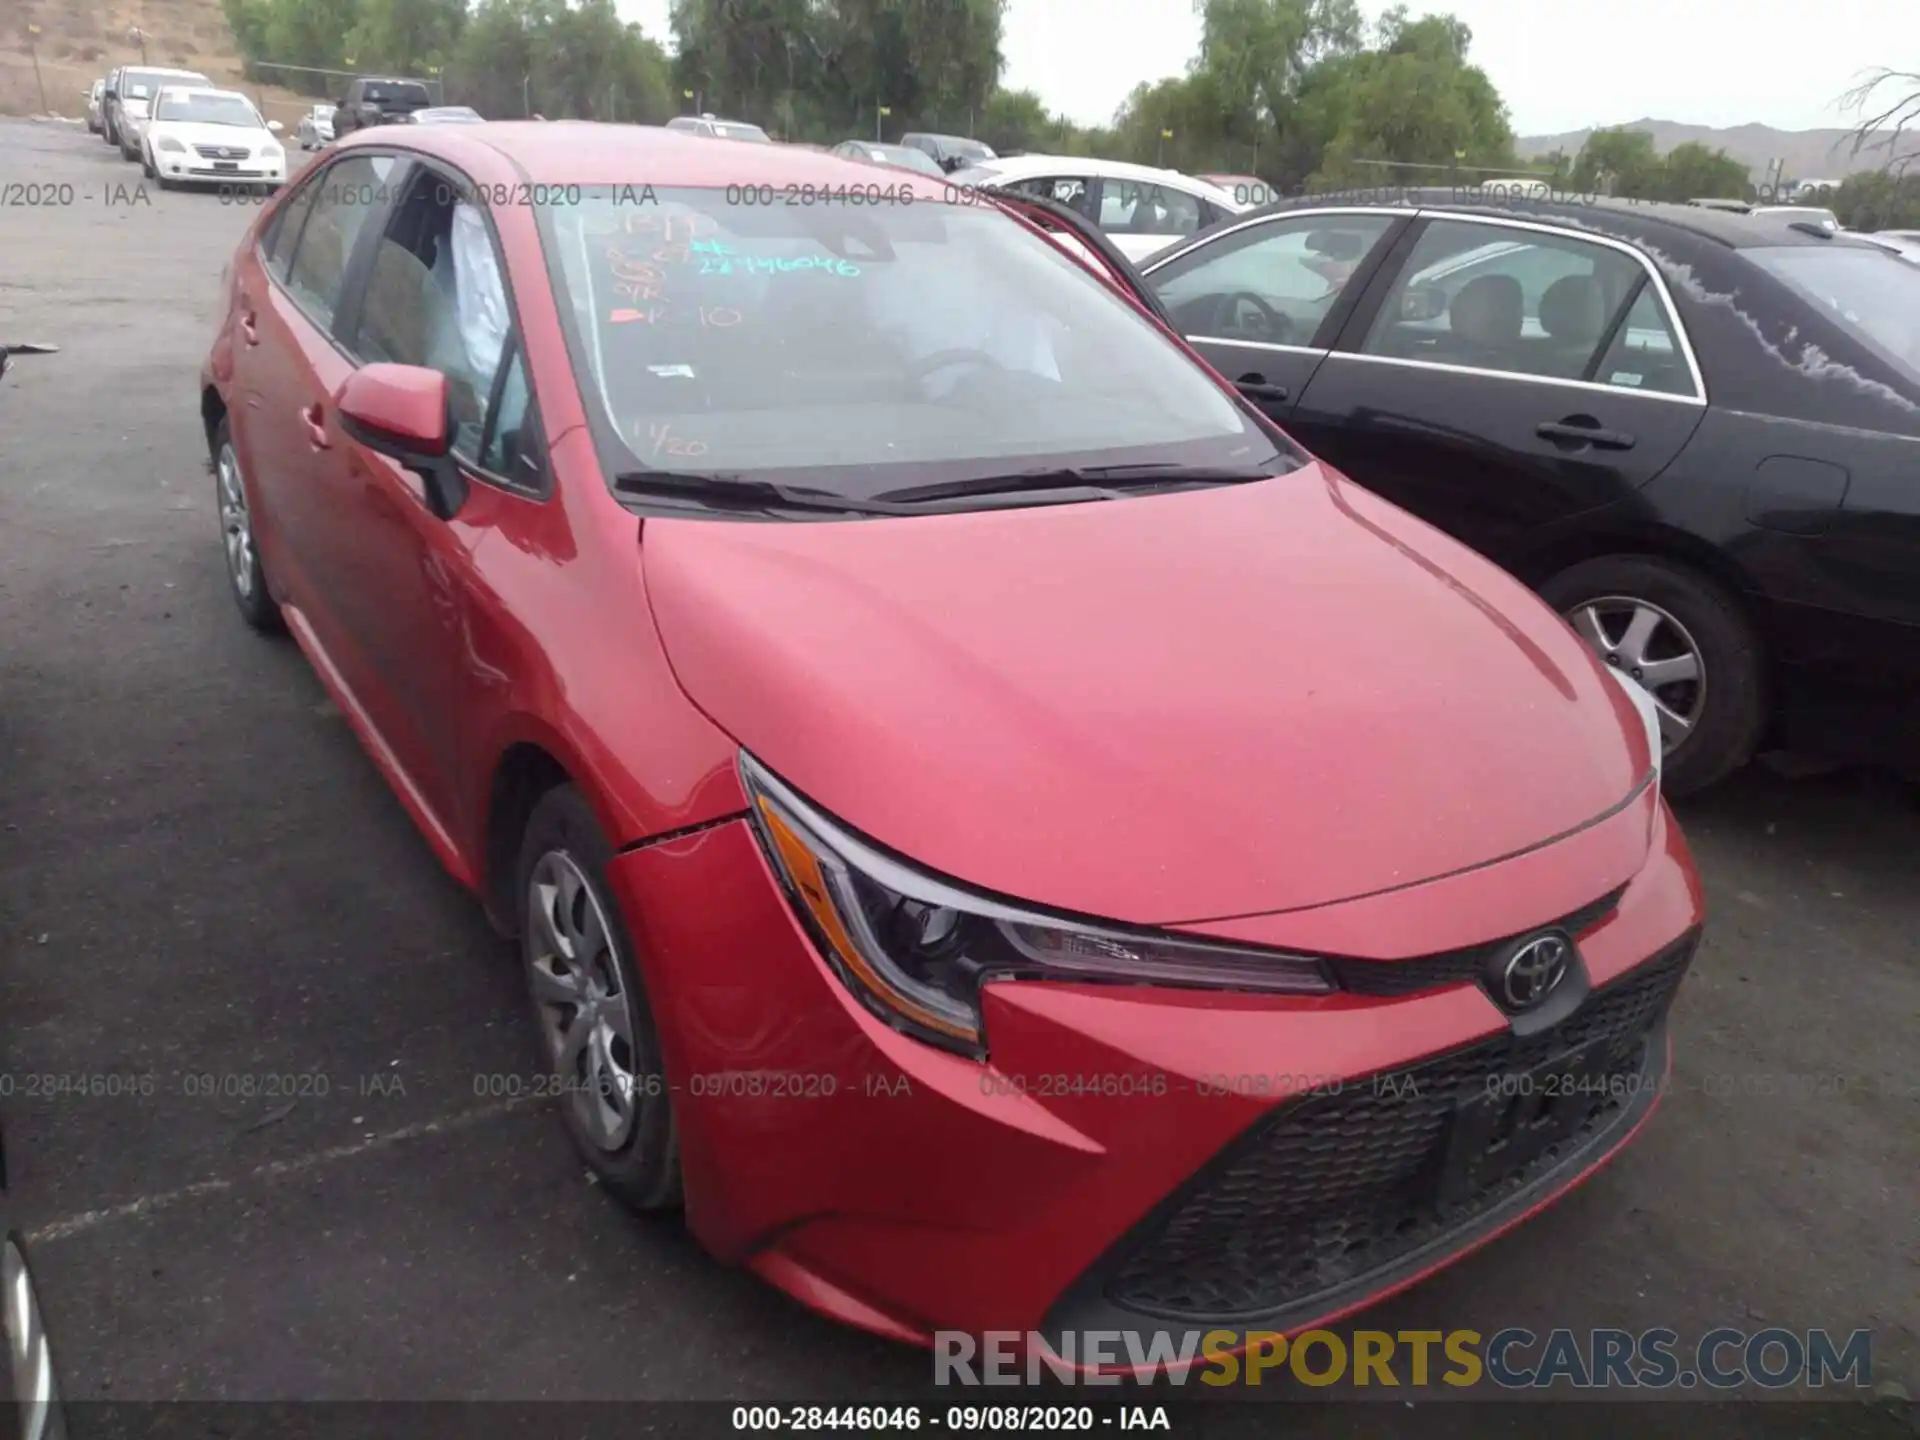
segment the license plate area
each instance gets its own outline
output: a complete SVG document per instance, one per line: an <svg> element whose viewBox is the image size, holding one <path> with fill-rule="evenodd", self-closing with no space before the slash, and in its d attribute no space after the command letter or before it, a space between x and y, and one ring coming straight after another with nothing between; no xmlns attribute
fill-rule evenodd
<svg viewBox="0 0 1920 1440"><path fill-rule="evenodd" d="M1587 1128L1598 1112L1622 1103L1632 1079L1614 1059L1619 1053L1619 1043L1611 1038L1571 1051L1530 1069L1509 1069L1490 1072L1480 1093L1462 1103L1453 1114L1437 1197L1443 1206L1466 1202L1510 1179Z"/></svg>
<svg viewBox="0 0 1920 1440"><path fill-rule="evenodd" d="M238 161L230 161L221 160L212 162L213 170L227 172L236 172L240 168Z"/></svg>

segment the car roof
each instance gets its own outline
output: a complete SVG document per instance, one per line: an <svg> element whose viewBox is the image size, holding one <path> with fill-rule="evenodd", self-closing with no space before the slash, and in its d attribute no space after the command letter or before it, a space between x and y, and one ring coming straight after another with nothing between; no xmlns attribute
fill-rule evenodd
<svg viewBox="0 0 1920 1440"><path fill-rule="evenodd" d="M178 68L141 65L129 65L121 68L128 73L161 76L174 76L203 81L208 78L201 72Z"/></svg>
<svg viewBox="0 0 1920 1440"><path fill-rule="evenodd" d="M1713 208L1665 202L1644 202L1604 196L1590 199L1537 200L1523 195L1478 197L1470 190L1381 187L1285 199L1235 217L1234 224L1273 214L1321 210L1376 210L1448 212L1485 218L1550 224L1558 222L1636 244L1684 239L1702 240L1734 249L1799 245L1847 245L1860 243L1829 231L1815 236L1782 224L1777 215L1759 217Z"/></svg>
<svg viewBox="0 0 1920 1440"><path fill-rule="evenodd" d="M570 120L548 121L501 120L475 127L407 127L404 137L392 133L398 126L352 132L339 145L343 152L366 145L401 146L457 164L484 152L494 152L515 166L527 180L549 184L609 184L656 188L722 188L733 184L868 184L874 174L868 162L790 146L726 141L669 128Z"/></svg>
<svg viewBox="0 0 1920 1440"><path fill-rule="evenodd" d="M214 96L240 98L251 104L251 99L242 92L213 86L187 85L168 85L161 88L161 95L181 95L201 97Z"/></svg>
<svg viewBox="0 0 1920 1440"><path fill-rule="evenodd" d="M1099 177L1159 183L1169 183L1206 192L1221 192L1229 204L1233 203L1231 195L1221 191L1220 187L1200 178L1170 169L1151 167L1124 161L1042 154L1025 154L984 163L983 167L1010 178L1034 178L1068 167L1069 172Z"/></svg>

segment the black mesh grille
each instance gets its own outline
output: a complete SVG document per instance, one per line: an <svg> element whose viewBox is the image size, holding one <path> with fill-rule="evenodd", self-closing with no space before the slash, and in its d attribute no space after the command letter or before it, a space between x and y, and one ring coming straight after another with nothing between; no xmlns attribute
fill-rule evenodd
<svg viewBox="0 0 1920 1440"><path fill-rule="evenodd" d="M1450 985L1480 981L1494 957L1519 936L1515 935L1467 948L1397 961L1340 958L1329 961L1339 983L1350 992L1393 998ZM1624 890L1624 886L1542 929L1558 928L1577 938L1613 910Z"/></svg>
<svg viewBox="0 0 1920 1440"><path fill-rule="evenodd" d="M210 160L238 160L247 158L250 152L246 147L197 144L193 148L202 158Z"/></svg>
<svg viewBox="0 0 1920 1440"><path fill-rule="evenodd" d="M1648 1039L1663 1015L1694 951L1691 937L1600 990L1555 1030L1521 1040L1508 1035L1388 1074L1348 1082L1337 1095L1315 1096L1279 1109L1228 1149L1139 1231L1107 1273L1107 1297L1126 1308L1164 1316L1226 1318L1271 1314L1386 1269L1513 1196L1641 1109L1647 1085L1622 1082L1621 1093L1600 1099L1584 1127L1515 1172L1488 1186L1443 1200L1439 1181L1459 1105L1486 1094L1488 1077L1525 1071L1593 1045L1596 1075L1649 1078Z"/></svg>

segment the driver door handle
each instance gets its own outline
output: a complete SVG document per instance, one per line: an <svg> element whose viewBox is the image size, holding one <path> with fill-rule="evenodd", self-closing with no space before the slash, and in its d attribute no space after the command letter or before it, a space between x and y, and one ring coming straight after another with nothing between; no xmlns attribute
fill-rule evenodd
<svg viewBox="0 0 1920 1440"><path fill-rule="evenodd" d="M331 449L331 443L324 421L324 414L320 404L316 402L300 411L300 417L306 430L310 445L316 450Z"/></svg>
<svg viewBox="0 0 1920 1440"><path fill-rule="evenodd" d="M1263 374L1251 373L1239 378L1235 383L1236 389L1249 399L1283 402L1288 401L1290 392L1285 386L1268 383Z"/></svg>
<svg viewBox="0 0 1920 1440"><path fill-rule="evenodd" d="M1629 434L1600 427L1597 421L1585 416L1571 416L1557 422L1546 422L1536 426L1536 434L1543 439L1588 444L1600 449L1631 450L1636 442L1635 437Z"/></svg>

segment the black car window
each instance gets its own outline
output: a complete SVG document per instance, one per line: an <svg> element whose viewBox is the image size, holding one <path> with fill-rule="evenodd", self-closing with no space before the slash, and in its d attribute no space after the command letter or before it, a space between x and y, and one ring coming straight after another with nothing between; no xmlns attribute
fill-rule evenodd
<svg viewBox="0 0 1920 1440"><path fill-rule="evenodd" d="M453 448L465 457L479 458L487 408L510 328L507 298L486 217L478 208L458 198L459 190L444 177L423 167L394 211L375 251L353 349L364 359L437 369L447 377Z"/></svg>
<svg viewBox="0 0 1920 1440"><path fill-rule="evenodd" d="M1751 248L1742 253L1812 304L1817 311L1914 378L1920 380L1920 268L1894 255L1860 247L1795 246Z"/></svg>
<svg viewBox="0 0 1920 1440"><path fill-rule="evenodd" d="M1554 233L1442 219L1431 222L1420 237L1362 343L1363 354L1573 380L1586 376L1618 313L1646 272L1643 266L1621 250Z"/></svg>
<svg viewBox="0 0 1920 1440"><path fill-rule="evenodd" d="M1059 176L1048 176L1027 179L1008 183L1006 188L1019 192L1045 198L1070 207L1084 214L1089 213L1088 182L1085 177ZM993 184L989 177L980 183Z"/></svg>
<svg viewBox="0 0 1920 1440"><path fill-rule="evenodd" d="M1675 395L1694 395L1694 383L1659 295L1650 284L1642 288L1592 376L1599 383L1624 388Z"/></svg>
<svg viewBox="0 0 1920 1440"><path fill-rule="evenodd" d="M390 157L355 155L336 162L315 180L310 214L300 232L284 277L288 291L315 322L325 329L332 325L348 261L367 218L388 201L384 183L394 163Z"/></svg>
<svg viewBox="0 0 1920 1440"><path fill-rule="evenodd" d="M1187 251L1148 277L1182 333L1219 340L1308 344L1347 284L1392 227L1393 215L1359 214L1282 217L1240 229Z"/></svg>

